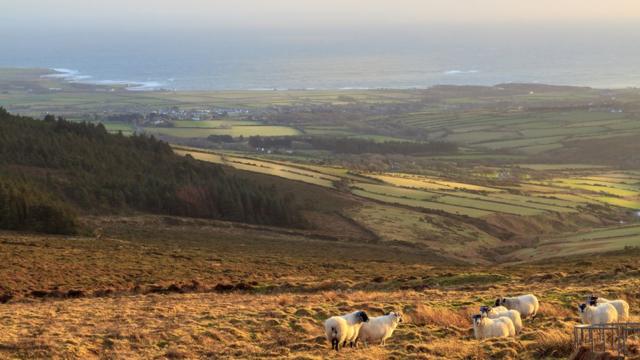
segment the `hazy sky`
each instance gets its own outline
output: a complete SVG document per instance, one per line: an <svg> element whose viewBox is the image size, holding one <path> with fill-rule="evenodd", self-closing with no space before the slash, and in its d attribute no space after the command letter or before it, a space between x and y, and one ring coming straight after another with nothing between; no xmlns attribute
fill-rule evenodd
<svg viewBox="0 0 640 360"><path fill-rule="evenodd" d="M588 23L603 23L640 21L640 0L634 0L223 0L17 0L0 0L1 6L0 19L6 24L23 24L28 21L73 27L84 26L99 26L126 27L135 25L145 27L179 26L190 27L272 27L276 28L305 27L402 25L465 24L489 24L535 22Z"/></svg>

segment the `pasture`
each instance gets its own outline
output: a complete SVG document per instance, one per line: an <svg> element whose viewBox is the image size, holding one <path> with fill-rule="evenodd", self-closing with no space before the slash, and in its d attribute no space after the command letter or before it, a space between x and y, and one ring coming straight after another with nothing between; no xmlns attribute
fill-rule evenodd
<svg viewBox="0 0 640 360"><path fill-rule="evenodd" d="M551 257L565 257L571 255L589 254L596 252L608 252L626 248L630 249L640 247L640 226L636 225L624 225L617 227L610 227L598 230L586 231L576 234L567 236L555 237L541 241L535 248L522 249L511 254L511 258L526 261L533 261Z"/></svg>
<svg viewBox="0 0 640 360"><path fill-rule="evenodd" d="M264 125L237 125L230 121L219 127L198 127L194 126L182 127L147 127L143 128L144 132L150 134L159 134L182 138L203 138L212 135L229 135L233 137L268 136L289 136L300 135L299 131L291 127Z"/></svg>
<svg viewBox="0 0 640 360"><path fill-rule="evenodd" d="M154 217L105 218L96 220L104 230L102 239L81 236L65 237L0 233L1 262L0 278L14 297L0 307L0 321L4 329L0 335L0 357L13 358L256 358L312 358L367 359L389 358L418 359L430 358L464 359L475 358L510 359L568 358L572 353L570 331L580 321L575 306L590 294L629 300L633 321L638 319L639 302L632 290L638 288L636 252L611 253L586 266L582 257L532 264L498 266L477 264L454 265L398 248L391 250L371 244L357 244L311 239L254 228L248 237L246 231L224 223ZM323 333L322 322L330 316L359 309L374 317L389 311L401 311L405 317L385 346L332 351ZM490 305L498 295L534 293L542 300L537 319L524 321L523 332L512 338L475 340L470 319L482 305ZM24 266L18 274L16 264Z"/></svg>
<svg viewBox="0 0 640 360"><path fill-rule="evenodd" d="M640 208L640 184L629 174L596 168L571 165L546 167L535 166L530 170L538 172L551 171L552 175L566 177L553 177L547 180L533 180L528 175L517 184L510 183L503 185L496 183L491 186L480 185L477 179L467 182L447 178L445 174L431 176L396 173L374 173L349 171L343 168L306 164L302 162L295 163L283 160L253 158L248 155L206 153L196 149L176 148L176 152L182 155L189 154L197 159L224 164L238 169L266 174L331 188L339 181L346 182L354 195L376 201L422 209L442 211L457 215L476 217L485 217L491 214L503 214L523 216L558 213L580 213L587 204L597 204L630 209Z"/></svg>

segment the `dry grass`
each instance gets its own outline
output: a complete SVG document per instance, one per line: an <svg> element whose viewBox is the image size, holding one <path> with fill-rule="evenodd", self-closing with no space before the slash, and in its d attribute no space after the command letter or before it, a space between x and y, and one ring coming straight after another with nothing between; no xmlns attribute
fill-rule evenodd
<svg viewBox="0 0 640 360"><path fill-rule="evenodd" d="M449 326L460 327L458 328L468 327L470 317L467 311L459 310L458 311L443 307L433 307L422 304L417 304L413 311L409 312L408 315L412 323L419 326L423 326L432 325L448 327Z"/></svg>
<svg viewBox="0 0 640 360"><path fill-rule="evenodd" d="M295 240L295 236L201 224L136 224L137 219L127 219L127 224L117 220L102 239L0 233L0 295L8 291L16 295L0 307L0 358L41 359L199 359L264 358L317 359L331 357L346 359L527 359L568 356L567 343L570 327L579 320L574 306L588 294L594 293L611 298L626 297L634 311L640 304L635 290L639 287L637 255L631 253L601 257L586 266L577 259L535 265L489 266L461 266L432 263L406 252L333 241ZM363 309L372 317L394 310L404 311L407 321L400 325L385 347L373 346L366 350L346 349L335 355L323 335L322 323L328 316ZM538 318L525 321L524 331L513 339L474 340L470 318L481 305L490 305L497 296L533 292L542 300ZM36 289L63 296L37 298L30 293ZM221 291L215 289L220 284L248 286ZM79 291L77 299L67 296L70 289ZM127 290L98 293L104 288ZM143 291L157 285L161 291ZM195 280L199 286L183 288ZM624 272L614 270L624 266Z"/></svg>
<svg viewBox="0 0 640 360"><path fill-rule="evenodd" d="M535 356L539 358L547 358L551 357L558 358L565 358L572 353L572 341L570 333L570 329L548 329L543 331L539 331L536 335L533 343L530 348Z"/></svg>

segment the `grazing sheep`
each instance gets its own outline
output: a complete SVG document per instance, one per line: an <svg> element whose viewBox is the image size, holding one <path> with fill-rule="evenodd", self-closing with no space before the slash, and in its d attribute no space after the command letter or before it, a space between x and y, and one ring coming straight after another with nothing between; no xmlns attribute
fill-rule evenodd
<svg viewBox="0 0 640 360"><path fill-rule="evenodd" d="M371 318L369 322L364 323L360 329L357 340L362 341L365 347L371 342L377 342L384 347L386 341L393 333L398 324L403 321L401 313L391 312L389 314L382 316Z"/></svg>
<svg viewBox="0 0 640 360"><path fill-rule="evenodd" d="M347 322L349 326L347 333L346 341L349 342L350 346L353 347L358 337L359 331L363 324L369 321L368 315L363 311L356 311L349 314L342 316ZM343 346L347 345L343 342Z"/></svg>
<svg viewBox="0 0 640 360"><path fill-rule="evenodd" d="M495 319L501 317L507 317L511 319L513 323L515 330L516 334L520 333L523 327L523 326L520 314L517 310L509 310L501 306L492 308L487 306L480 307L481 315L485 315L492 319Z"/></svg>
<svg viewBox="0 0 640 360"><path fill-rule="evenodd" d="M504 306L508 309L512 310L516 310L520 313L521 317L525 318L530 317L534 318L537 314L539 307L539 302L536 296L531 294L514 297L504 297L496 300L496 304Z"/></svg>
<svg viewBox="0 0 640 360"><path fill-rule="evenodd" d="M339 316L333 316L326 320L324 324L325 328L325 334L328 341L331 342L332 349L339 350L339 344L346 342L347 331L348 325L345 319Z"/></svg>
<svg viewBox="0 0 640 360"><path fill-rule="evenodd" d="M343 348L348 341L352 347L357 339L360 328L364 322L370 321L367 315L364 311L356 311L349 314L341 316L333 316L325 321L325 335L332 345L332 349L338 350L341 342Z"/></svg>
<svg viewBox="0 0 640 360"><path fill-rule="evenodd" d="M473 322L474 334L476 339L484 339L496 337L504 337L515 336L515 328L512 321L507 317L501 317L494 319L489 318L489 317L478 314L473 316Z"/></svg>
<svg viewBox="0 0 640 360"><path fill-rule="evenodd" d="M510 310L503 306L498 305L493 307L489 306L481 306L480 309L480 314L485 313L492 314L509 311L507 310ZM496 301L499 302L499 300Z"/></svg>
<svg viewBox="0 0 640 360"><path fill-rule="evenodd" d="M595 306L599 304L608 303L615 307L618 314L618 321L624 322L628 321L629 317L629 304L624 300L619 299L617 300L609 300L604 298L600 298L594 295L590 296L588 301L589 305Z"/></svg>
<svg viewBox="0 0 640 360"><path fill-rule="evenodd" d="M599 325L613 323L617 322L618 318L618 314L616 308L609 303L605 303L594 306L584 303L579 305L579 310L582 320L583 324L590 324Z"/></svg>

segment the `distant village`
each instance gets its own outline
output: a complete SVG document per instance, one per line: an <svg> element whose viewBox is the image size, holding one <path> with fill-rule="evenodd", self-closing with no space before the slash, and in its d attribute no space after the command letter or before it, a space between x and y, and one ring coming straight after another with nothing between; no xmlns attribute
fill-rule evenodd
<svg viewBox="0 0 640 360"><path fill-rule="evenodd" d="M185 120L198 121L202 121L243 117L250 116L250 111L246 109L234 108L224 108L196 109L181 109L177 107L173 107L168 109L155 110L145 114L136 112L131 113L113 114L105 115L102 120L113 122L123 122L130 123L137 126L169 127L173 127L173 121Z"/></svg>

